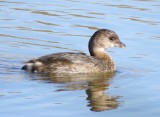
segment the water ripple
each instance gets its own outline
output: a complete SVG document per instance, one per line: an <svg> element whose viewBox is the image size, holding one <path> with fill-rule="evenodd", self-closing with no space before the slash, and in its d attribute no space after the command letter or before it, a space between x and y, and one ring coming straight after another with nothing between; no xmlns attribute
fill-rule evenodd
<svg viewBox="0 0 160 117"><path fill-rule="evenodd" d="M30 116L44 117L59 116L63 117L70 116L80 116L84 115L89 116L101 116L106 115L114 117L125 114L127 116L136 116L135 112L142 116L147 117L158 115L160 115L159 111L154 108L160 108L158 103L159 99L159 73L160 65L159 61L160 55L159 56L160 35L159 37L160 13L159 0L131 0L127 1L123 0L116 1L96 0L89 1L83 0L45 0L0 0L0 83L0 90L1 108L0 112L3 117L13 116L20 117ZM45 76L41 74L31 74L20 69L23 65L23 62L29 59L43 55L53 53L64 51L81 51L88 52L88 40L95 30L100 28L107 28L115 31L127 46L126 49L109 50L109 53L112 54L117 67L118 72L110 76L102 74L94 76L90 76L83 74L76 75L56 74L49 76ZM98 113L91 113L90 110L98 112L107 110L116 109L113 111Z"/></svg>

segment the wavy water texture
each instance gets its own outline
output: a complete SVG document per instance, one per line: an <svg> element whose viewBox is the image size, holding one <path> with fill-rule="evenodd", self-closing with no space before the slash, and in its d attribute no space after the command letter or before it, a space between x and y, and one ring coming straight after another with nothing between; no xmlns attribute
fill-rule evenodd
<svg viewBox="0 0 160 117"><path fill-rule="evenodd" d="M160 20L160 4L159 0L120 0L116 1L96 0L89 1L83 0L27 0L0 0L0 101L0 116L5 117L45 117L70 117L74 116L78 117L87 116L102 117L109 116L113 117L122 116L133 117L137 116L148 117L159 117L160 113L159 110L160 106L158 102L160 98L159 92L160 88L159 83L160 56L159 52L160 38ZM115 31L123 42L127 45L127 49L110 49L108 52L112 57L115 62L117 69L114 74L51 74L34 74L21 71L24 62L30 59L38 57L46 54L69 51L76 52L84 52L88 54L88 43L89 39L94 32L101 28L107 28Z"/></svg>

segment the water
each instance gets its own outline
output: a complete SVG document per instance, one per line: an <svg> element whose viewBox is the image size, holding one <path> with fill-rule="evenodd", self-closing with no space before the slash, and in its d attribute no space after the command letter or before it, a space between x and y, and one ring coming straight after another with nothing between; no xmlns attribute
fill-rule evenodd
<svg viewBox="0 0 160 117"><path fill-rule="evenodd" d="M159 49L160 41L160 4L159 0L122 0L116 1L94 0L90 1L82 0L53 0L55 1L47 0L24 0L0 0L0 101L0 116L5 117L52 117L68 117L72 116L81 117L86 117L90 116L95 117L101 117L108 116L115 117L119 116L126 117L160 117L159 105L160 95L159 93L160 89L159 81L160 59ZM116 73L113 75L110 74L106 75L101 74L93 75L78 74L73 76L69 75L49 76L51 77L35 74L31 74L20 70L21 67L26 60L51 53L70 51L80 51L88 53L87 43L91 35L99 28L107 28L116 31L122 40L127 46L127 48L121 49L114 48L109 50L109 53L116 63L117 69Z"/></svg>

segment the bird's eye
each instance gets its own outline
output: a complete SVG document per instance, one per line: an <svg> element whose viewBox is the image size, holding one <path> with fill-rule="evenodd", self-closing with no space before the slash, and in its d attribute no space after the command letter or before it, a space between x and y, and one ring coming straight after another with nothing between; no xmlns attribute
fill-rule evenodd
<svg viewBox="0 0 160 117"><path fill-rule="evenodd" d="M116 39L113 37L108 38L112 41Z"/></svg>

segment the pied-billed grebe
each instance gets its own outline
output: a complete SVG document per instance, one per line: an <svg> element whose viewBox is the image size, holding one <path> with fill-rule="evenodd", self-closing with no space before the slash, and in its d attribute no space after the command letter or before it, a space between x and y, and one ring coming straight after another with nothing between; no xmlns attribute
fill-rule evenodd
<svg viewBox="0 0 160 117"><path fill-rule="evenodd" d="M119 39L118 35L114 32L110 30L106 29L100 29L93 34L89 41L89 46L88 44L90 55L91 56L84 54L86 53L77 53L69 52L57 53L43 56L36 59L33 59L25 63L27 64L22 67L22 70L25 70L33 72L48 73L88 73L107 72L112 72L115 70L115 66L113 61L111 57L105 52L105 49L107 49L111 47L125 47L125 43L124 45Z"/></svg>

